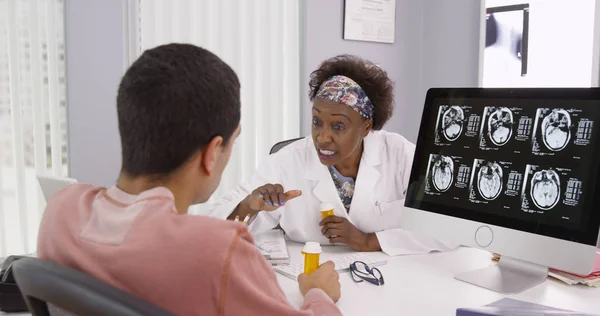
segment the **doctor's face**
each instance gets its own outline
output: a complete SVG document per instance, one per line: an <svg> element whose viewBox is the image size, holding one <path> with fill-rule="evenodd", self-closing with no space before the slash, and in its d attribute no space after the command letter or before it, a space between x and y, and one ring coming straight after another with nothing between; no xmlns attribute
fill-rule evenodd
<svg viewBox="0 0 600 316"><path fill-rule="evenodd" d="M364 120L357 112L347 105L324 99L315 99L313 103L312 113L313 117L312 122L312 137L320 160L324 165L329 166L338 165L360 153L363 138L367 136L371 129L371 121Z"/></svg>

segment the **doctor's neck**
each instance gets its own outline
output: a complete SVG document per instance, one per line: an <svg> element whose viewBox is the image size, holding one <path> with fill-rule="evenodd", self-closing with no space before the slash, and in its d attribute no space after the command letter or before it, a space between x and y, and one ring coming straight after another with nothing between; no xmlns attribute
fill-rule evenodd
<svg viewBox="0 0 600 316"><path fill-rule="evenodd" d="M336 169L341 175L345 177L349 177L356 180L364 148L363 141L361 143L354 151L351 155L342 161L334 165Z"/></svg>

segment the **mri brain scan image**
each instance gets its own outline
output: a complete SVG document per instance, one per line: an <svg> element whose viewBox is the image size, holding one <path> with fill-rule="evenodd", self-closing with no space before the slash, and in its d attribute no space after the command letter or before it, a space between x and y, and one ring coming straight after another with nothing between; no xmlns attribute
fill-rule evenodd
<svg viewBox="0 0 600 316"><path fill-rule="evenodd" d="M456 140L460 135L462 131L463 127L464 117L464 113L462 109L458 106L452 106L447 110L443 113L442 127L444 135L447 140L452 141Z"/></svg>
<svg viewBox="0 0 600 316"><path fill-rule="evenodd" d="M491 141L496 145L501 146L507 143L510 139L512 135L513 118L513 114L511 110L505 107L504 107L497 110L491 114L488 120L488 134Z"/></svg>
<svg viewBox="0 0 600 316"><path fill-rule="evenodd" d="M569 113L561 109L554 109L551 114L545 117L542 123L542 138L544 143L547 148L553 151L559 151L565 148L569 141L571 132L570 130L571 120Z"/></svg>
<svg viewBox="0 0 600 316"><path fill-rule="evenodd" d="M558 203L560 194L560 182L558 174L553 170L542 170L535 173L534 174L531 181L531 199L537 207L543 210L548 210L553 208Z"/></svg>
<svg viewBox="0 0 600 316"><path fill-rule="evenodd" d="M440 192L444 192L449 189L453 181L453 175L454 167L452 159L449 157L444 156L440 156L440 158L436 160L432 167L432 182L436 190Z"/></svg>
<svg viewBox="0 0 600 316"><path fill-rule="evenodd" d="M478 175L478 187L480 195L487 200L492 200L496 199L499 195L502 189L502 185L503 173L502 169L500 165L494 162L489 162L480 168Z"/></svg>

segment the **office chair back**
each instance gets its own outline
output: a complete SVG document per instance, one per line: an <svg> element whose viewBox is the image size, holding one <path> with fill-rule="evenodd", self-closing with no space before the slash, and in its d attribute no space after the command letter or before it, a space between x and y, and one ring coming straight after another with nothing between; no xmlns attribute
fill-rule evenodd
<svg viewBox="0 0 600 316"><path fill-rule="evenodd" d="M131 294L118 289L81 272L54 263L34 258L26 258L13 262L13 272L18 286L22 293L33 316L49 316L48 303L64 311L78 315L100 316L107 315L140 316L145 315L167 316L171 314L140 299Z"/></svg>
<svg viewBox="0 0 600 316"><path fill-rule="evenodd" d="M288 145L293 143L299 140L304 139L304 137L300 137L302 138L297 138L283 141L275 144L271 149L270 151L270 155L277 153L279 151Z"/></svg>

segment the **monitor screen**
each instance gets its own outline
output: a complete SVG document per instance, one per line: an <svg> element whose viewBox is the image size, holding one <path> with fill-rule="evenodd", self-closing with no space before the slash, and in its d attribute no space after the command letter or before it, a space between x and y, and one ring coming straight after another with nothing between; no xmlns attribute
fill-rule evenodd
<svg viewBox="0 0 600 316"><path fill-rule="evenodd" d="M598 176L600 105L600 92L596 89L430 89L426 100L406 202L405 206L543 235L595 245L597 241L600 212L593 212L594 206L599 202L596 181Z"/></svg>

